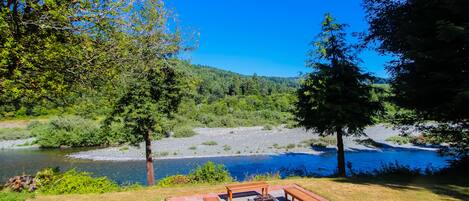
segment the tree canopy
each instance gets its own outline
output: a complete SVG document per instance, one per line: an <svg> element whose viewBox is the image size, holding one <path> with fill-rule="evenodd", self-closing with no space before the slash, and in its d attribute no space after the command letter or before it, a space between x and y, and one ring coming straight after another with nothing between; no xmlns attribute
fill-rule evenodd
<svg viewBox="0 0 469 201"><path fill-rule="evenodd" d="M118 9L124 9L125 5L117 1L96 2L92 1L23 1L13 0L11 1L2 1L0 6L0 103L4 106L9 105L18 109L21 105L34 103L45 100L63 104L63 99L78 87L94 85L107 76L113 74L116 59L107 54L115 45L111 41L110 32L117 20Z"/></svg>
<svg viewBox="0 0 469 201"><path fill-rule="evenodd" d="M467 104L469 100L469 15L469 2L465 0L409 0L399 1L377 0L365 0L365 6L370 27L369 32L365 38L366 42L377 42L377 49L384 53L388 53L394 55L396 59L388 64L388 69L392 76L393 101L399 106L414 111L413 119L405 118L405 124L415 124L432 134L434 134L460 150L463 154L468 152L469 132L469 108ZM428 120L440 122L440 127L433 125L421 124Z"/></svg>

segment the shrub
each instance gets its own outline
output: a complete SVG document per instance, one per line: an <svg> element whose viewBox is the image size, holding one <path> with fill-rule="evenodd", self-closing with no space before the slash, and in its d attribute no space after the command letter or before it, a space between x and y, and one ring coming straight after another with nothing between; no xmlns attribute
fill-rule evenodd
<svg viewBox="0 0 469 201"><path fill-rule="evenodd" d="M434 172L434 175L438 177L441 181L446 181L456 183L466 184L467 182L467 178L469 178L469 172L467 171L469 168L469 156L464 156L460 158L456 158L448 161L449 162L449 166L440 170L436 172Z"/></svg>
<svg viewBox="0 0 469 201"><path fill-rule="evenodd" d="M197 134L193 129L193 128L186 126L182 126L184 127L179 127L174 129L174 132L172 136L176 138L182 138L191 137Z"/></svg>
<svg viewBox="0 0 469 201"><path fill-rule="evenodd" d="M273 126L269 124L266 124L263 128L263 130L272 130L273 128Z"/></svg>
<svg viewBox="0 0 469 201"><path fill-rule="evenodd" d="M359 144L366 146L373 147L382 147L382 144L379 143L370 138L365 138L367 139L355 139L354 141Z"/></svg>
<svg viewBox="0 0 469 201"><path fill-rule="evenodd" d="M305 144L309 145L313 147L322 147L333 146L337 144L336 138L332 136L327 136L325 137L314 138L307 140L301 142L304 144Z"/></svg>
<svg viewBox="0 0 469 201"><path fill-rule="evenodd" d="M42 186L41 192L48 194L69 194L74 193L78 194L89 193L102 193L106 192L115 191L119 188L117 184L110 180L105 177L96 177L98 178L91 177L91 174L87 172L78 172L72 169L62 174L57 175L53 176L53 179L46 185Z"/></svg>
<svg viewBox="0 0 469 201"><path fill-rule="evenodd" d="M224 145L223 147L224 151L230 151L231 150L231 146L227 145Z"/></svg>
<svg viewBox="0 0 469 201"><path fill-rule="evenodd" d="M395 144L404 145L402 144L407 144L411 143L412 136L411 138L411 136L391 136L384 140Z"/></svg>
<svg viewBox="0 0 469 201"><path fill-rule="evenodd" d="M152 154L154 155L152 156L157 157L164 157L169 156L170 153L168 152L157 152Z"/></svg>
<svg viewBox="0 0 469 201"><path fill-rule="evenodd" d="M276 143L274 143L273 146L275 149L282 149L283 147Z"/></svg>
<svg viewBox="0 0 469 201"><path fill-rule="evenodd" d="M33 120L35 121L31 121L30 124L29 122L26 128L28 130L30 130L38 126L42 125L43 124L39 121Z"/></svg>
<svg viewBox="0 0 469 201"><path fill-rule="evenodd" d="M23 139L31 137L31 133L27 130L23 128L0 128L0 140L12 140Z"/></svg>
<svg viewBox="0 0 469 201"><path fill-rule="evenodd" d="M54 175L55 176L59 174L59 169L57 168L46 168L37 172L35 177L36 185L37 188L40 188L47 185L51 184L54 179Z"/></svg>
<svg viewBox="0 0 469 201"><path fill-rule="evenodd" d="M213 141L205 141L207 142L203 142L202 145L210 146L214 146L218 144L217 142Z"/></svg>
<svg viewBox="0 0 469 201"><path fill-rule="evenodd" d="M286 147L286 149L292 149L296 147L296 145L294 144L288 144Z"/></svg>
<svg viewBox="0 0 469 201"><path fill-rule="evenodd" d="M164 178L158 182L158 186L165 187L167 187L175 185L180 185L187 184L191 182L189 177L185 175L172 175L174 176L169 176Z"/></svg>
<svg viewBox="0 0 469 201"><path fill-rule="evenodd" d="M233 180L225 166L221 164L216 164L212 162L208 162L202 166L199 167L189 174L189 177L192 183L216 183L229 182Z"/></svg>
<svg viewBox="0 0 469 201"><path fill-rule="evenodd" d="M120 147L119 150L120 151L122 152L130 150L129 149L129 147L127 146L122 146L124 147Z"/></svg>
<svg viewBox="0 0 469 201"><path fill-rule="evenodd" d="M196 150L198 148L196 146L192 146L187 149L191 150Z"/></svg>
<svg viewBox="0 0 469 201"><path fill-rule="evenodd" d="M290 129L296 128L299 127L298 123L293 121L288 121L286 125L285 124L285 128Z"/></svg>
<svg viewBox="0 0 469 201"><path fill-rule="evenodd" d="M399 180L404 179L408 179L423 175L422 174L422 172L420 168L416 168L414 169L408 166L399 164L396 160L394 163L382 163L380 167L371 171L358 172L354 172L351 166L351 164L347 164L349 167L350 171L354 177L363 178L372 178L376 179L376 177L380 178L393 179L397 179ZM425 171L426 174L433 174L432 170L429 166Z"/></svg>
<svg viewBox="0 0 469 201"><path fill-rule="evenodd" d="M373 170L372 174L373 176L384 177L396 178L409 177L413 177L421 175L421 170L417 168L418 169L413 169L408 166L402 165L401 165L396 161L393 163L382 164L380 168Z"/></svg>
<svg viewBox="0 0 469 201"><path fill-rule="evenodd" d="M274 172L276 173L272 173L258 174L252 175L245 177L247 178L246 181L263 181L276 180L281 179L280 173L278 172Z"/></svg>
<svg viewBox="0 0 469 201"><path fill-rule="evenodd" d="M99 135L104 137L103 138L105 143L112 145L116 145L123 144L129 142L133 142L138 141L134 135L130 135L130 130L127 128L125 126L122 122L113 122L108 125L105 125L99 128Z"/></svg>
<svg viewBox="0 0 469 201"><path fill-rule="evenodd" d="M95 146L104 144L108 143L106 141L99 131L99 127L97 122L80 117L76 116L70 116L68 117L60 117L52 119L46 124L39 125L34 127L31 131L33 135L37 136L37 143L42 147L49 147L54 148L62 146L80 147L89 146Z"/></svg>

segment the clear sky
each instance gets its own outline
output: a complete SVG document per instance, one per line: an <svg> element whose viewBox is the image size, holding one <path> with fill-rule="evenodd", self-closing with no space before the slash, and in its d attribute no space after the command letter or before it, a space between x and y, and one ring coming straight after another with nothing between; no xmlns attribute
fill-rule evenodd
<svg viewBox="0 0 469 201"><path fill-rule="evenodd" d="M349 25L348 33L364 31L368 26L364 18L364 11L361 5L361 0L165 0L166 6L175 12L180 26L187 32L195 31L199 33L197 49L182 56L191 60L192 64L202 64L220 68L248 75L254 74L270 76L296 76L301 72L308 72L311 70L305 67L306 53L309 48L309 44L319 32L321 22L325 13L330 12L336 17L338 21ZM366 51L359 57L364 61L361 65L364 71L371 72L376 76L387 77L384 65L390 58L381 56L372 51Z"/></svg>

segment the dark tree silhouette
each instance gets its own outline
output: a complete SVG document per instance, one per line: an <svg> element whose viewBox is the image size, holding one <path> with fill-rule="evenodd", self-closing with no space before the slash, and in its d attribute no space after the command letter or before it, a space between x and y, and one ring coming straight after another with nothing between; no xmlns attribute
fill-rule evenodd
<svg viewBox="0 0 469 201"><path fill-rule="evenodd" d="M370 26L365 42L377 42L379 51L395 55L397 59L388 65L388 69L392 76L392 88L395 95L393 100L398 106L415 111L415 115L410 118L405 118L400 123L416 125L424 130L427 134L447 142L458 150L458 154L465 155L469 152L469 108L467 104L469 100L469 32L469 1L465 0L409 0L399 1L377 0L364 0ZM424 123L428 120L435 121L439 123L430 125Z"/></svg>

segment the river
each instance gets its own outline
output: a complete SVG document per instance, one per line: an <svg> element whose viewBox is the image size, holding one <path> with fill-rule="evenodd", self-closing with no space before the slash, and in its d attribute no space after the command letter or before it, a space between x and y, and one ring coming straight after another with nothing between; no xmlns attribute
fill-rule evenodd
<svg viewBox="0 0 469 201"><path fill-rule="evenodd" d="M243 180L249 175L254 174L272 172L280 172L284 175L294 172L297 174L307 172L319 176L325 176L333 173L336 166L336 155L335 151L330 151L320 155L300 154L260 155L256 156L241 156L223 157L180 159L170 159L154 160L156 178L160 179L166 176L180 173L185 174L208 161L225 164L232 176L239 180ZM96 176L106 176L120 184L145 183L145 161L95 161L69 158L65 155L81 150L76 149L54 150L27 150L0 150L0 180L3 181L12 176L25 173L31 174L45 167L58 167L62 170L67 170L73 168L79 171L86 171L91 172ZM446 166L449 158L440 156L435 151L430 151L407 149L389 149L382 151L370 151L346 152L346 160L351 162L352 166L355 171L369 171L380 167L384 164L397 162L402 165L407 165L413 168L419 168L423 169L430 167L437 169Z"/></svg>

